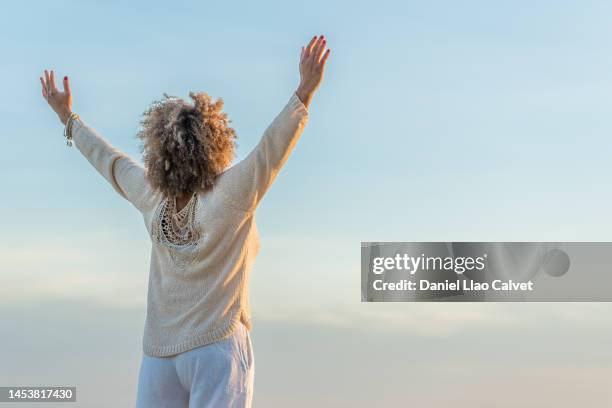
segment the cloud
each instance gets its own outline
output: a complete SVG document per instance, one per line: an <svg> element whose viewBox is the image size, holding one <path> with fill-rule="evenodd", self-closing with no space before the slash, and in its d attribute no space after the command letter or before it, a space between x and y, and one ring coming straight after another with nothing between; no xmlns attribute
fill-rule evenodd
<svg viewBox="0 0 612 408"><path fill-rule="evenodd" d="M604 330L612 331L608 316L612 311L612 305L605 303L382 303L363 303L355 302L351 304L338 304L334 306L316 305L309 309L295 310L289 309L269 311L263 310L256 316L263 321L278 322L297 321L326 326L334 326L346 328L364 327L381 332L394 332L429 337L441 337L471 331L507 331L519 329L537 331L538 328L565 325L579 329Z"/></svg>
<svg viewBox="0 0 612 408"><path fill-rule="evenodd" d="M375 406L390 407L412 405L432 407L494 406L500 408L547 405L559 408L569 408L577 405L593 407L607 406L610 397L609 384L611 355L609 345L611 322L605 322L606 336L594 326L582 328L541 319L537 330L531 330L520 324L505 326L505 330L457 330L446 335L414 336L412 332L384 330L383 325L338 325L336 321L318 324L300 321L255 321L251 335L254 343L256 380L255 405L273 408L282 407L306 408L315 406L364 408ZM0 380L1 384L61 384L77 386L78 401L74 407L133 406L136 392L143 319L142 311L119 310L84 301L67 301L63 300L0 307L0 335L2 339ZM482 319L477 312L466 320L477 323ZM536 305L525 305L524 314L537 309ZM113 393L99 393L100 387L111 389ZM473 305L457 313L467 315ZM590 312L605 310L597 307Z"/></svg>
<svg viewBox="0 0 612 408"><path fill-rule="evenodd" d="M0 275L0 304L25 303L48 299L69 299L94 301L108 306L121 307L139 306L144 303L146 292L146 274L148 270L146 247L141 241L122 237L120 233L102 229L96 230L82 231L71 236L40 233L10 242L0 242L0 257L3 261L3 269Z"/></svg>
<svg viewBox="0 0 612 408"><path fill-rule="evenodd" d="M302 245L292 253L293 260L283 258L290 250L286 240L275 239L272 235L266 253L257 265L252 277L251 298L254 318L260 321L275 323L300 322L328 327L349 328L365 327L382 332L400 333L428 337L441 337L468 331L505 331L517 329L536 330L544 323L548 325L569 325L577 329L602 330L609 329L608 317L612 311L612 305L601 303L365 303L359 302L359 283L356 275L350 273L351 267L358 268L358 262L347 262L331 256L311 259L314 240L302 238ZM42 234L5 243L0 248L0 257L3 261L0 290L0 307L49 300L69 300L90 302L105 307L142 310L146 300L149 261L148 246L145 240L126 237L116 230L99 229L79 232L73 236L54 236ZM350 249L343 247L340 251L348 258ZM286 265L293 265L288 273Z"/></svg>

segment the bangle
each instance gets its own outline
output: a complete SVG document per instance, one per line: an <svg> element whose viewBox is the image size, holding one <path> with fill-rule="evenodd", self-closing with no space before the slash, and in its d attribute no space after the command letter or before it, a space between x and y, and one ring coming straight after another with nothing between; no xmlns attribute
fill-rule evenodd
<svg viewBox="0 0 612 408"><path fill-rule="evenodd" d="M80 119L79 115L73 112L69 117L66 123L66 125L64 131L64 135L66 139L68 147L72 147L73 144L72 139L73 139L72 134L73 124L74 120L78 120Z"/></svg>

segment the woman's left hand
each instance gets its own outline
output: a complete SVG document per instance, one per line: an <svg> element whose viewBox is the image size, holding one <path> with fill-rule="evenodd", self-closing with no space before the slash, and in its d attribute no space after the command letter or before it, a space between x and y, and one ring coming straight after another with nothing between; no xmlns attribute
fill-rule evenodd
<svg viewBox="0 0 612 408"><path fill-rule="evenodd" d="M313 37L309 44L301 50L299 70L300 68L300 83L296 93L297 95L307 108L310 104L313 95L320 85L323 79L326 63L331 51L327 46L327 42L323 35Z"/></svg>
<svg viewBox="0 0 612 408"><path fill-rule="evenodd" d="M49 71L45 70L44 73L44 78L40 76L40 81L42 85L42 94L44 98L59 117L62 123L65 125L72 112L72 97L68 78L66 75L63 80L63 92L56 88L54 70Z"/></svg>

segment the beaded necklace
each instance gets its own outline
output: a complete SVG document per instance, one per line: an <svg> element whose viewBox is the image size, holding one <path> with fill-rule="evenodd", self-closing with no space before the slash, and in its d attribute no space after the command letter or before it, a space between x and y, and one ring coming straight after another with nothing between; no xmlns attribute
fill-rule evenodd
<svg viewBox="0 0 612 408"><path fill-rule="evenodd" d="M180 211L176 212L176 200L172 197L166 197L157 210L153 226L153 236L157 242L171 249L178 250L191 247L196 245L198 237L195 222L196 215L197 195L194 193L189 201Z"/></svg>

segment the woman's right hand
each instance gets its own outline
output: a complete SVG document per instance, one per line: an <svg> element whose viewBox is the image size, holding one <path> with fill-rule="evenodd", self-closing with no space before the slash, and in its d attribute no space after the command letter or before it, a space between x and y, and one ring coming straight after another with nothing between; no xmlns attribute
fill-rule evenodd
<svg viewBox="0 0 612 408"><path fill-rule="evenodd" d="M301 81L296 93L305 106L308 107L314 93L318 88L323 78L325 66L330 53L330 49L326 49L326 40L322 34L321 36L314 36L307 46L302 48L300 60L300 73Z"/></svg>
<svg viewBox="0 0 612 408"><path fill-rule="evenodd" d="M63 92L58 89L55 84L54 70L49 71L45 70L44 73L44 78L40 76L40 80L42 87L42 92L43 98L47 101L49 105L56 113L59 117L62 123L65 125L72 112L72 97L68 78L66 75L63 80Z"/></svg>

